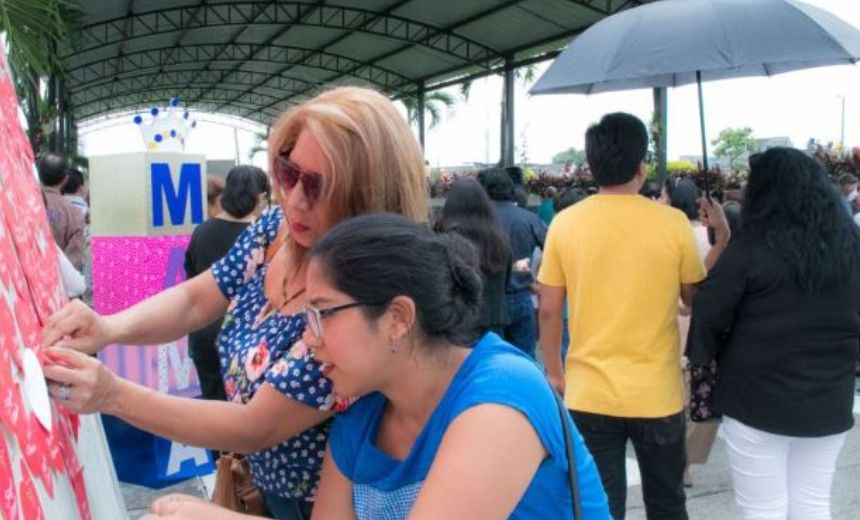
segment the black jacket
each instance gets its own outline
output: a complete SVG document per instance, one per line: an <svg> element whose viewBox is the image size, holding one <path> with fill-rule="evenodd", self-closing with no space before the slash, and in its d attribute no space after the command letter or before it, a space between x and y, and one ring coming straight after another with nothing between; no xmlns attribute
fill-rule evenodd
<svg viewBox="0 0 860 520"><path fill-rule="evenodd" d="M839 284L814 294L805 291L797 284L791 271L759 238L741 232L732 240L696 295L694 300L687 355L692 363L702 364L714 358L718 360L717 381L713 406L716 411L755 428L774 434L808 437L841 433L853 427L854 370L858 352L860 285L860 273L847 273Z"/></svg>

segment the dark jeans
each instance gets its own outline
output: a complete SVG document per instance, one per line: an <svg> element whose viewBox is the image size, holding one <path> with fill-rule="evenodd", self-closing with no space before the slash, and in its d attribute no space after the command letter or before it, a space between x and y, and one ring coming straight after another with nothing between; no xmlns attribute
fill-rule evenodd
<svg viewBox="0 0 860 520"><path fill-rule="evenodd" d="M534 358L536 343L536 328L535 311L529 291L525 290L506 294L506 301L509 323L504 330L504 338L510 343Z"/></svg>
<svg viewBox="0 0 860 520"><path fill-rule="evenodd" d="M264 499L266 507L273 518L280 520L309 520L311 516L312 503L299 499L291 499L276 495L264 494Z"/></svg>
<svg viewBox="0 0 860 520"><path fill-rule="evenodd" d="M608 497L610 510L615 520L625 519L627 486L625 464L626 444L628 439L632 441L636 453L641 475L643 496L648 520L687 520L683 475L686 457L685 444L685 418L683 412L663 418L620 418L571 410L571 415L596 463L603 485Z"/></svg>

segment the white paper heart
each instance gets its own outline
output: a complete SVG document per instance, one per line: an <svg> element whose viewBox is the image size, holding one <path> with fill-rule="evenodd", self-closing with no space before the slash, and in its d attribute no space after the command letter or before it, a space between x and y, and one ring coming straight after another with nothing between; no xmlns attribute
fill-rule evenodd
<svg viewBox="0 0 860 520"><path fill-rule="evenodd" d="M52 429L52 415L49 395L45 377L38 359L35 353L30 348L24 349L23 361L24 377L24 383L23 387L25 396L30 408L41 425L50 433Z"/></svg>

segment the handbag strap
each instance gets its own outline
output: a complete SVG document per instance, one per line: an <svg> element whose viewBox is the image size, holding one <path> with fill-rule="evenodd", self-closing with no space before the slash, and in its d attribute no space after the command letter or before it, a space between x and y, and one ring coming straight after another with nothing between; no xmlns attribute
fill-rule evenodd
<svg viewBox="0 0 860 520"><path fill-rule="evenodd" d="M573 515L573 520L582 520L581 498L576 467L576 462L574 446L572 434L570 426L568 422L570 415L558 393L553 388L553 391L559 411L564 437L568 466L568 478L572 501Z"/></svg>

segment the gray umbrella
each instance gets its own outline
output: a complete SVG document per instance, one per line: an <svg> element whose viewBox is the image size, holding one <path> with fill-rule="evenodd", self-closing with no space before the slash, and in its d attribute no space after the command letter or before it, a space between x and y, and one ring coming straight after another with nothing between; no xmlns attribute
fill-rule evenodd
<svg viewBox="0 0 860 520"><path fill-rule="evenodd" d="M546 71L530 91L534 94L567 93L593 93L640 88L667 87L698 82L703 159L706 175L708 169L701 81L748 76L769 75L807 68L840 64L854 64L860 57L860 30L822 9L794 0L664 0L618 13L599 22L577 37Z"/></svg>

